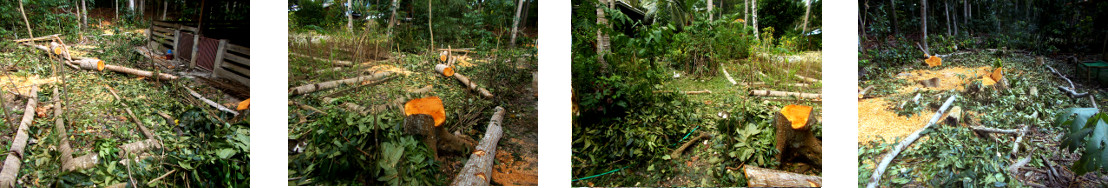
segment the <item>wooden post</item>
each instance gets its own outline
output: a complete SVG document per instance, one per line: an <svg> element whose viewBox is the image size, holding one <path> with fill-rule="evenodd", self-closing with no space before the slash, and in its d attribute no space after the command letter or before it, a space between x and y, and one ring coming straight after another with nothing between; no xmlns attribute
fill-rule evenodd
<svg viewBox="0 0 1108 188"><path fill-rule="evenodd" d="M179 28L178 26L178 28L174 30L174 34L172 47L173 49L173 53L179 53L179 44L181 37L181 32ZM173 59L179 59L177 55L176 56L175 54Z"/></svg>
<svg viewBox="0 0 1108 188"><path fill-rule="evenodd" d="M228 41L225 39L220 39L218 45L217 44L216 56L214 61L212 71L208 74L217 76L219 75L215 72L223 71L227 70L223 70L222 66L224 53L226 53L226 46Z"/></svg>
<svg viewBox="0 0 1108 188"><path fill-rule="evenodd" d="M189 69L195 68L197 59L198 57L198 48L200 36L199 33L199 28L197 28L197 32L194 33L193 37L192 50L190 59L189 64Z"/></svg>

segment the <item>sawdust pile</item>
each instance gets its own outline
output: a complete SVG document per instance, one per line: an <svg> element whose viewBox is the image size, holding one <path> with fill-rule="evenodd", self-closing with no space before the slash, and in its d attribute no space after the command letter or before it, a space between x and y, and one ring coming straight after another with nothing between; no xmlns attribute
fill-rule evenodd
<svg viewBox="0 0 1108 188"><path fill-rule="evenodd" d="M401 74L407 76L411 75L414 72L398 67L392 65L384 64L379 64L381 65L376 65L369 68L364 71L372 73L381 72L390 72L396 74Z"/></svg>
<svg viewBox="0 0 1108 188"><path fill-rule="evenodd" d="M935 112L920 112L910 117L900 116L894 111L890 109L891 105L883 98L874 98L859 101L859 107L858 111L859 115L858 139L859 143L867 143L880 137L884 138L888 141L892 141L897 138L903 138L925 126Z"/></svg>
<svg viewBox="0 0 1108 188"><path fill-rule="evenodd" d="M899 73L897 77L899 79L907 80L916 87L902 87L897 93L910 93L919 86L916 82L938 77L940 80L938 87L930 88L921 88L927 90L949 90L954 89L962 92L965 88L964 86L972 81L988 74L990 68L986 67L979 67L969 68L957 66L955 67L950 67L939 70L916 70Z"/></svg>
<svg viewBox="0 0 1108 188"><path fill-rule="evenodd" d="M28 76L21 76L5 75L0 77L0 88L7 92L15 93L22 96L27 96L30 94L30 90L32 86L58 83L59 79L56 77L46 78L44 79L34 75Z"/></svg>

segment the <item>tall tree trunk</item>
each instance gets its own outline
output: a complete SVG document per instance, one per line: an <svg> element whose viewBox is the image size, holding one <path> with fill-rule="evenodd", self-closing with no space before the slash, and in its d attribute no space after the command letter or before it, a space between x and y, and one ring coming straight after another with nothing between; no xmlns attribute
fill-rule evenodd
<svg viewBox="0 0 1108 188"><path fill-rule="evenodd" d="M520 13L521 15L523 5L525 0L519 0L517 4L517 10L514 18L512 27L511 32L510 46L515 48L517 36L518 31L518 27L520 20Z"/></svg>
<svg viewBox="0 0 1108 188"><path fill-rule="evenodd" d="M751 3L752 9L751 7L752 13L752 21L754 29L754 33L756 40L760 40L758 24L757 23L758 16L757 15L757 0L752 0L752 5Z"/></svg>
<svg viewBox="0 0 1108 188"><path fill-rule="evenodd" d="M88 11L86 3L87 0L81 0L81 5L83 10L82 13L82 19L84 27L87 27L88 16Z"/></svg>
<svg viewBox="0 0 1108 188"><path fill-rule="evenodd" d="M116 6L114 6L115 12L115 21L118 21L119 15L119 0L113 0L113 4Z"/></svg>
<svg viewBox="0 0 1108 188"><path fill-rule="evenodd" d="M806 2L805 7L806 9L805 14L803 20L802 32L807 34L808 18L810 14L810 9L811 1L814 1L812 0L805 0Z"/></svg>
<svg viewBox="0 0 1108 188"><path fill-rule="evenodd" d="M921 16L921 22L922 28L921 26L922 34L922 44L925 50L925 51L929 51L927 36L927 1L925 0L921 0L921 6L920 10ZM932 54L927 54L930 55Z"/></svg>
<svg viewBox="0 0 1108 188"><path fill-rule="evenodd" d="M713 7L713 1L711 0L707 0L707 9L709 16L709 21L713 21L714 19L714 14L712 13Z"/></svg>
<svg viewBox="0 0 1108 188"><path fill-rule="evenodd" d="M20 11L21 14L23 19L25 22L29 36L29 38L34 38L34 36L28 20L25 13L23 6L22 0L16 0L19 1Z"/></svg>
<svg viewBox="0 0 1108 188"><path fill-rule="evenodd" d="M163 5L163 14L161 20L165 21L166 20L166 16L168 11L168 6L169 2L167 2L164 0L162 1Z"/></svg>
<svg viewBox="0 0 1108 188"><path fill-rule="evenodd" d="M433 52L435 48L434 41L433 29L432 22L432 1L428 1L428 24L430 35L431 40L431 44L429 49L432 53Z"/></svg>
<svg viewBox="0 0 1108 188"><path fill-rule="evenodd" d="M134 14L136 3L135 5L135 0L128 0L129 4L128 2L128 10L129 10Z"/></svg>
<svg viewBox="0 0 1108 188"><path fill-rule="evenodd" d="M947 30L947 34L948 36L952 36L952 30L951 25L952 27L950 16L949 6L949 1L945 0L944 0L945 10L944 9L945 13L944 14L946 18Z"/></svg>
<svg viewBox="0 0 1108 188"><path fill-rule="evenodd" d="M348 20L348 22L347 26L348 32L353 32L353 0L347 0L347 6L346 12Z"/></svg>
<svg viewBox="0 0 1108 188"><path fill-rule="evenodd" d="M890 12L892 19L891 21L893 25L893 33L897 35L899 35L899 25L896 9L897 6L896 5L895 0L889 0L889 2L891 5Z"/></svg>
<svg viewBox="0 0 1108 188"><path fill-rule="evenodd" d="M743 5L744 22L745 20L749 20L750 7L749 4L750 0L744 0ZM744 23L744 27L746 24L747 23Z"/></svg>
<svg viewBox="0 0 1108 188"><path fill-rule="evenodd" d="M610 26L609 25L604 11L604 7L608 6L608 0L599 0L599 3L596 8L597 20L597 37L596 50L598 61L602 64L601 69L602 71L606 70L609 66L606 62L604 58L608 51L608 47L610 46L610 42L609 38L607 34L603 33L601 28Z"/></svg>
<svg viewBox="0 0 1108 188"><path fill-rule="evenodd" d="M386 35L389 40L391 40L391 35L393 28L396 24L396 11L399 7L398 6L398 0L392 0L391 10L391 14L387 28Z"/></svg>

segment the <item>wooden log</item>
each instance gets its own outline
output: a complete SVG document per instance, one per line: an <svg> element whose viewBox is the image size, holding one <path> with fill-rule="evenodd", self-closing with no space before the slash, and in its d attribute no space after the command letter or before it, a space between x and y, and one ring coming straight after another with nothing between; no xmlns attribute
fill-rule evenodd
<svg viewBox="0 0 1108 188"><path fill-rule="evenodd" d="M709 94L713 93L709 90L703 90L699 91L685 91L684 93L688 95L695 94Z"/></svg>
<svg viewBox="0 0 1108 188"><path fill-rule="evenodd" d="M125 67L113 65L104 65L103 69L109 70L111 71L129 74L137 76L148 77L153 77L155 76L153 72L142 70ZM178 78L178 77L170 74L158 73L156 78L163 80L174 80Z"/></svg>
<svg viewBox="0 0 1108 188"><path fill-rule="evenodd" d="M886 168L899 153L910 145L916 140L920 138L924 131L932 127L936 123L955 100L958 95L956 94L948 98L928 123L922 128L916 131L896 145L889 153L884 156L882 160L876 168L870 179L871 180L867 187L868 188L876 188Z"/></svg>
<svg viewBox="0 0 1108 188"><path fill-rule="evenodd" d="M737 85L738 84L733 78L726 70L726 68L721 62L721 69L724 74L726 79L733 85Z"/></svg>
<svg viewBox="0 0 1108 188"><path fill-rule="evenodd" d="M485 186L489 185L490 178L492 174L492 166L495 161L496 151L496 146L502 134L502 129L501 124L505 113L503 107L496 107L485 134L477 146L476 149L470 156L463 168L451 184L451 186Z"/></svg>
<svg viewBox="0 0 1108 188"><path fill-rule="evenodd" d="M492 98L495 96L490 93L490 92L483 88L478 87L476 83L472 82L469 78L459 73L455 73L454 76L457 80L461 82L465 85L471 90L476 92L482 96L486 98Z"/></svg>
<svg viewBox="0 0 1108 188"><path fill-rule="evenodd" d="M752 90L749 95L753 96L772 97L790 97L809 98L816 99L821 98L821 94L806 93L794 92L779 91L763 90Z"/></svg>
<svg viewBox="0 0 1108 188"><path fill-rule="evenodd" d="M136 142L125 144L120 147L119 156L126 156L126 154L136 154L143 153L151 149L162 148L162 144L158 140L154 139L145 139Z"/></svg>
<svg viewBox="0 0 1108 188"><path fill-rule="evenodd" d="M755 166L747 165L742 168L747 179L748 184L745 186L752 187L822 187L822 178L817 176L806 175L777 170L761 168Z"/></svg>
<svg viewBox="0 0 1108 188"><path fill-rule="evenodd" d="M870 85L859 91L859 94L858 98L860 99L865 98L865 94L869 93L867 92L869 91L875 87L876 86Z"/></svg>
<svg viewBox="0 0 1108 188"><path fill-rule="evenodd" d="M53 38L58 36L61 34L55 34L51 35L37 37L11 40L16 43L21 43L33 41L37 41L53 39Z"/></svg>
<svg viewBox="0 0 1108 188"><path fill-rule="evenodd" d="M800 105L789 105L776 112L774 122L776 131L775 148L779 151L775 157L779 162L784 162L792 156L799 156L805 158L811 163L817 166L821 166L822 158L822 143L812 132L810 128L816 124L815 112L812 107Z"/></svg>
<svg viewBox="0 0 1108 188"><path fill-rule="evenodd" d="M693 138L685 143L680 147L674 150L670 155L671 158L675 159L681 156L683 152L693 145L693 144L698 143L699 140L704 139L710 139L712 135L710 133L704 132L700 132L702 133L698 136Z"/></svg>
<svg viewBox="0 0 1108 188"><path fill-rule="evenodd" d="M55 127L59 135L60 139L59 149L61 153L62 170L67 171L73 171L92 168L98 163L98 155L94 153L74 158L72 155L73 151L69 143L68 135L66 130L64 127L64 122L62 116L62 112L63 106L60 100L60 95L59 90L55 87L54 92L55 110L54 114L56 126Z"/></svg>
<svg viewBox="0 0 1108 188"><path fill-rule="evenodd" d="M298 95L310 93L321 90L329 89L338 87L344 84L353 84L362 82L367 81L378 80L386 77L392 74L389 72L379 72L372 75L369 75L345 79L329 81L322 82L318 83L308 84L303 85L292 88L289 91L289 95Z"/></svg>
<svg viewBox="0 0 1108 188"><path fill-rule="evenodd" d="M206 98L201 95L195 91L187 87L184 87L190 94L198 99L211 106L218 109L218 110L232 114L234 116L238 116L239 114L237 111L233 110L213 101Z"/></svg>
<svg viewBox="0 0 1108 188"><path fill-rule="evenodd" d="M289 52L289 56L290 55L298 57L306 58L318 61L324 62L328 62L332 63L336 65L345 66L352 66L355 64L351 61L338 60L334 60L323 58L315 57L307 55L291 52Z"/></svg>
<svg viewBox="0 0 1108 188"><path fill-rule="evenodd" d="M783 86L800 87L804 88L812 86L810 84L798 83L775 83L755 82L745 82L743 83L737 83L737 85L752 87L755 86L771 86L778 85Z"/></svg>
<svg viewBox="0 0 1108 188"><path fill-rule="evenodd" d="M81 69L89 70L102 71L105 67L105 65L102 60L93 58L90 58L86 59L80 59L68 62L71 64L74 64L78 65Z"/></svg>
<svg viewBox="0 0 1108 188"><path fill-rule="evenodd" d="M455 73L452 66L449 66L445 64L436 64L436 66L434 68L435 71L440 74L447 77L453 76Z"/></svg>
<svg viewBox="0 0 1108 188"><path fill-rule="evenodd" d="M10 149L4 162L3 168L0 172L0 188L4 188L15 187L16 180L24 153L24 149L26 146L29 136L27 132L31 123L35 115L35 109L37 105L37 98L38 86L32 86L31 91L31 95L28 97L23 117L17 130Z"/></svg>
<svg viewBox="0 0 1108 188"><path fill-rule="evenodd" d="M811 83L816 83L820 81L820 80L812 78L799 75L794 74L794 76L804 81Z"/></svg>

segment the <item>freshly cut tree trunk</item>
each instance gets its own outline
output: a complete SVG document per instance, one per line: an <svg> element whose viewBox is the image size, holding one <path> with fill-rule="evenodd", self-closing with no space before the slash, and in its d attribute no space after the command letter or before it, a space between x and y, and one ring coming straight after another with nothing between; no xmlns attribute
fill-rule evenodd
<svg viewBox="0 0 1108 188"><path fill-rule="evenodd" d="M821 81L818 79L812 78L799 75L793 75L796 77L804 81L812 83L815 83Z"/></svg>
<svg viewBox="0 0 1108 188"><path fill-rule="evenodd" d="M233 110L215 102L203 97L203 96L191 89L187 87L184 87L190 94L191 95L202 101L207 104L220 110L221 111L229 113L233 115L234 116L238 116L239 114L237 111Z"/></svg>
<svg viewBox="0 0 1108 188"><path fill-rule="evenodd" d="M793 96L801 98L821 98L821 94L806 93L792 92L779 91L763 90L752 90L750 93L751 96L776 97L786 97Z"/></svg>
<svg viewBox="0 0 1108 188"><path fill-rule="evenodd" d="M735 85L748 86L762 86L779 85L783 86L802 87L808 87L812 86L810 84L796 83L783 83L777 84L761 82L745 82L743 83L738 83Z"/></svg>
<svg viewBox="0 0 1108 188"><path fill-rule="evenodd" d="M475 151L471 155L461 171L451 184L451 186L485 186L489 185L490 178L492 174L492 167L495 161L496 149L497 144L502 134L502 129L501 125L504 113L504 109L500 106L496 107L485 134L477 146Z"/></svg>
<svg viewBox="0 0 1108 188"><path fill-rule="evenodd" d="M289 95L298 95L310 93L315 92L321 90L329 89L338 87L344 84L354 84L366 81L370 81L382 79L392 74L389 72L379 72L375 74L346 79L329 81L317 83L298 86L290 89L289 91Z"/></svg>
<svg viewBox="0 0 1108 188"><path fill-rule="evenodd" d="M905 149L915 141L920 138L924 131L932 127L942 116L955 100L957 97L957 93L948 98L925 127L919 129L903 140L894 148L885 155L882 160L876 168L866 188L876 188L880 180L882 175L887 167L898 154Z"/></svg>
<svg viewBox="0 0 1108 188"><path fill-rule="evenodd" d="M747 187L822 187L822 177L814 176L800 174L777 170L761 168L749 165L745 165L743 169L745 175L748 181Z"/></svg>
<svg viewBox="0 0 1108 188"><path fill-rule="evenodd" d="M20 39L13 40L13 42L17 43L21 43L33 41L48 40L54 39L54 37L56 37L60 35L61 34L52 34L54 35L49 35L45 36L35 37ZM25 44L25 45L30 46L32 45L29 45Z"/></svg>
<svg viewBox="0 0 1108 188"><path fill-rule="evenodd" d="M119 156L126 156L127 153L136 154L143 153L151 149L161 148L162 144L157 140L152 138L148 138L143 140L131 143L125 144L120 147Z"/></svg>
<svg viewBox="0 0 1108 188"><path fill-rule="evenodd" d="M449 66L445 64L437 64L434 68L434 69L436 72L448 77L453 76L454 72L453 67Z"/></svg>
<svg viewBox="0 0 1108 188"><path fill-rule="evenodd" d="M137 76L148 77L155 77L154 72L125 67L121 66L111 65L104 64L104 69L116 72L129 74ZM178 78L178 77L170 74L158 73L156 76L157 79L164 80L174 80Z"/></svg>
<svg viewBox="0 0 1108 188"><path fill-rule="evenodd" d="M817 121L815 117L815 112L812 107L797 105L788 105L776 113L774 122L776 129L776 139L775 146L779 153L775 156L778 161L784 162L793 155L801 156L805 158L815 165L821 166L822 162L822 142L813 135L811 128Z"/></svg>
<svg viewBox="0 0 1108 188"><path fill-rule="evenodd" d="M468 87L469 89L478 93L482 96L486 98L493 98L494 96L487 90L483 88L479 88L476 83L472 82L469 78L459 73L454 73L454 77Z"/></svg>
<svg viewBox="0 0 1108 188"><path fill-rule="evenodd" d="M72 155L73 151L69 143L68 135L66 129L64 127L64 122L62 116L62 112L63 106L61 102L59 90L55 87L54 91L55 111L55 115L56 131L58 132L60 139L59 149L61 153L62 170L71 171L93 168L98 162L98 154L89 154L75 158Z"/></svg>
<svg viewBox="0 0 1108 188"><path fill-rule="evenodd" d="M29 136L27 131L35 115L35 109L37 105L37 98L38 86L32 86L31 90L31 94L28 98L23 117L17 130L10 149L4 162L3 168L0 172L0 188L15 187L16 178L19 170Z"/></svg>

